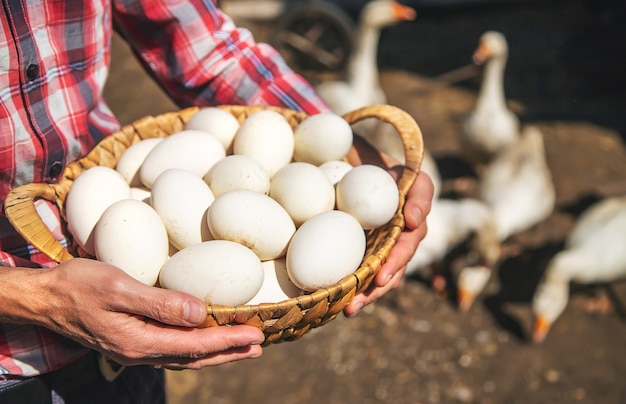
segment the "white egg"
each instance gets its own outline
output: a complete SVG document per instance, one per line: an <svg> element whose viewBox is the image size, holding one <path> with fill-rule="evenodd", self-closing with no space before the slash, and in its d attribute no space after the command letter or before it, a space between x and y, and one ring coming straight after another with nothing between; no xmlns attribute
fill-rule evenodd
<svg viewBox="0 0 626 404"><path fill-rule="evenodd" d="M164 139L162 138L146 138L128 147L120 157L115 167L115 168L126 180L131 187L138 187L142 185L139 175L139 170L146 157L155 146Z"/></svg>
<svg viewBox="0 0 626 404"><path fill-rule="evenodd" d="M312 291L332 285L358 269L365 253L366 243L366 238L364 230L356 219L345 212L334 210L316 215L304 223L295 233L289 246L286 257L287 271L292 282L303 290Z"/></svg>
<svg viewBox="0 0 626 404"><path fill-rule="evenodd" d="M285 254L290 240L295 230L295 225L286 210L277 202L268 196L249 190L234 190L221 195L215 199L208 212L208 222L210 231L214 238L233 241L249 247L263 261L278 258Z"/></svg>
<svg viewBox="0 0 626 404"><path fill-rule="evenodd" d="M235 117L228 111L215 107L206 107L201 109L189 119L185 126L185 130L199 130L207 132L216 137L222 144L225 150L229 153L232 147L232 142L239 127L239 123Z"/></svg>
<svg viewBox="0 0 626 404"><path fill-rule="evenodd" d="M293 282L289 279L286 267L286 261L284 257L275 260L263 261L262 263L264 270L264 280L261 288L257 294L246 304L251 305L256 305L262 303L277 303L303 294L302 290L293 284Z"/></svg>
<svg viewBox="0 0 626 404"><path fill-rule="evenodd" d="M157 177L164 171L170 168L183 168L202 178L217 161L225 157L225 149L217 138L210 134L203 131L183 130L164 138L149 152L139 170L139 174L141 181L146 187L151 188Z"/></svg>
<svg viewBox="0 0 626 404"><path fill-rule="evenodd" d="M256 295L263 284L264 270L261 261L251 250L241 244L224 240L213 240L194 245L178 251L163 265L159 277L160 287L186 292L211 304L228 305L235 306L244 304Z"/></svg>
<svg viewBox="0 0 626 404"><path fill-rule="evenodd" d="M336 184L337 202L337 208L350 214L356 218L366 230L381 226L389 221L398 209L399 199L399 193L397 185L394 179L387 171L380 167L372 165L360 165L347 172L341 180Z"/></svg>
<svg viewBox="0 0 626 404"><path fill-rule="evenodd" d="M241 189L247 189L264 194L268 194L270 186L270 179L266 170L261 166L259 162L252 158L244 155L229 155L217 162L207 173L204 177L204 180L209 186L216 197L229 191Z"/></svg>
<svg viewBox="0 0 626 404"><path fill-rule="evenodd" d="M346 156L353 143L353 132L351 127L343 117L334 113L329 112L310 116L300 122L294 131L294 161L300 161L307 162L318 165L331 160L341 160Z"/></svg>
<svg viewBox="0 0 626 404"><path fill-rule="evenodd" d="M162 266L168 258L169 244L166 229L158 214L148 204L132 199L126 199L117 202L108 207L103 213L94 230L94 243L96 256L98 260L115 266L121 269L137 280L147 285L155 285Z"/></svg>
<svg viewBox="0 0 626 404"><path fill-rule="evenodd" d="M335 188L328 178L317 166L303 162L293 162L280 169L271 180L269 195L281 205L289 214L297 227L316 214L334 209L335 203Z"/></svg>
<svg viewBox="0 0 626 404"><path fill-rule="evenodd" d="M261 110L250 115L243 121L237 133L233 142L233 153L251 157L258 161L266 170L271 178L281 167L287 164L292 160L294 149L294 140L293 131L286 118L277 112L270 110Z"/></svg>
<svg viewBox="0 0 626 404"><path fill-rule="evenodd" d="M130 188L124 177L114 169L104 166L95 166L84 171L76 178L69 190L65 202L65 206L68 228L78 245L84 249L89 255L96 256L93 242L93 230L105 209L118 200L131 198Z"/></svg>
<svg viewBox="0 0 626 404"><path fill-rule="evenodd" d="M137 200L150 204L151 192L152 191L142 186L138 186L136 187L131 187L130 190L131 194L131 198Z"/></svg>
<svg viewBox="0 0 626 404"><path fill-rule="evenodd" d="M333 185L336 185L346 173L354 167L349 163L342 160L331 160L319 165L319 167L329 179Z"/></svg>
<svg viewBox="0 0 626 404"><path fill-rule="evenodd" d="M165 224L170 241L176 248L180 249L212 239L208 226L206 216L209 207L215 199L207 184L201 178L186 170L173 168L166 170L155 179L151 194L151 205L157 212Z"/></svg>

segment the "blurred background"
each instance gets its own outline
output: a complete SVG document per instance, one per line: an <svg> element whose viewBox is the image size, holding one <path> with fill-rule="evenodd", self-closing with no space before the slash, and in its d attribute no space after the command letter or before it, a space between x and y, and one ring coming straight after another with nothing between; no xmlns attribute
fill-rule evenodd
<svg viewBox="0 0 626 404"><path fill-rule="evenodd" d="M454 286L459 267L458 250L451 251L440 264L446 287L435 289L428 272L408 277L402 286L351 319L341 317L295 341L268 346L261 358L197 371L168 372L168 395L171 403L311 403L626 403L626 314L626 282L572 285L569 302L542 343L532 342L532 297L552 257L564 248L564 242L579 214L593 202L611 196L626 196L626 33L624 1L414 0L402 2L417 9L417 18L382 29L376 49L380 81L389 103L410 112L422 129L426 146L433 156L445 186L465 185L461 192L472 196L475 174L464 157L460 139L462 118L475 107L482 81L482 70L470 64L480 36L489 29L501 32L507 39L509 53L502 84L507 103L525 125L536 125L543 134L545 157L555 192L555 207L546 218L503 242L516 252L503 255L473 306L466 313L458 309ZM304 3L317 7L321 1L256 1L231 0L219 2L240 25L250 29L257 40L271 42L281 50L292 67L314 83L344 76L347 58L357 38L348 37L334 59L324 63L285 44L280 32L299 29L315 13L289 14ZM146 115L155 115L177 109L137 64L125 43L116 36L113 46L112 70L105 94L110 106L124 125ZM330 14L347 18L329 41L356 35L360 12L367 1L326 1L337 9ZM600 296L610 303L600 306L590 303ZM265 3L257 10L249 5Z"/></svg>

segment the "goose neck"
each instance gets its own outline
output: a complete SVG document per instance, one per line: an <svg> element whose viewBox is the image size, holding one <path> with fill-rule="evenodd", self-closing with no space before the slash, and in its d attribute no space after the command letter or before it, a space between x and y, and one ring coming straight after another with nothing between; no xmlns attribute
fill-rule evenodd
<svg viewBox="0 0 626 404"><path fill-rule="evenodd" d="M589 256L587 249L575 248L571 248L560 252L553 259L546 272L546 277L554 279L561 279L568 282L573 280L578 281L586 280L589 276L589 268L593 268L595 257Z"/></svg>
<svg viewBox="0 0 626 404"><path fill-rule="evenodd" d="M349 68L350 80L355 86L372 87L378 87L377 51L380 34L379 30L372 27L367 27L360 30L357 34L358 41L356 43L353 55L351 59Z"/></svg>
<svg viewBox="0 0 626 404"><path fill-rule="evenodd" d="M478 104L478 108L493 108L493 106L504 107L505 105L504 82L504 74L506 62L503 58L496 58L490 60L485 67L483 81L479 95Z"/></svg>

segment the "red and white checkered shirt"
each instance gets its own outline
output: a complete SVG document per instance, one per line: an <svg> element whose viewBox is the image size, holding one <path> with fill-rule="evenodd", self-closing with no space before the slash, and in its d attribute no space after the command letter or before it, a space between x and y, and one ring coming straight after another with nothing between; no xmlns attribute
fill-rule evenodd
<svg viewBox="0 0 626 404"><path fill-rule="evenodd" d="M249 31L235 27L232 21L216 8L215 1L121 0L0 0L3 8L0 24L0 204L12 188L26 183L55 181L67 163L83 156L104 137L118 129L119 124L101 96L108 73L113 25L138 54L142 63L180 106L234 104L278 105L312 114L330 110L304 79L288 68L275 49L254 41ZM8 324L0 324L0 380L9 376L30 376L60 368L83 353L84 347L40 327ZM56 265L24 241L12 228L4 216L0 215L0 266L50 267ZM58 239L65 243L58 212L49 202L37 201L39 213Z"/></svg>

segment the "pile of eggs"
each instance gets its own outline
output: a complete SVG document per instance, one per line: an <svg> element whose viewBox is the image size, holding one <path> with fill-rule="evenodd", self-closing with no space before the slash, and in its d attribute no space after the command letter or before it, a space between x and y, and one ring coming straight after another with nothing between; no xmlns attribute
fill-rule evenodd
<svg viewBox="0 0 626 404"><path fill-rule="evenodd" d="M292 129L284 115L268 109L253 113L240 123L226 109L202 108L188 120L183 130L163 138L144 139L128 147L113 168L98 166L86 170L77 177L67 195L65 205L68 229L82 249L99 260L116 266L143 283L186 292L211 304L232 305L274 303L334 284L359 267L366 249L365 231L386 224L396 212L399 200L397 184L387 171L375 165L352 166L344 160L354 140L350 124L339 115L328 113L309 116Z"/></svg>

